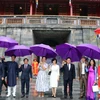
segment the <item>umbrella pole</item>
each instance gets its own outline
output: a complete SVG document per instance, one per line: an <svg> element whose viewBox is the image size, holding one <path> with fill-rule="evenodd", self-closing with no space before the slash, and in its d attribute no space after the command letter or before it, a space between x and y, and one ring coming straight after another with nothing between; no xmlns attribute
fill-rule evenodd
<svg viewBox="0 0 100 100"><path fill-rule="evenodd" d="M97 46L99 47L99 36L97 34L97 40L96 38L97 42ZM99 58L98 60L98 66L99 64Z"/></svg>
<svg viewBox="0 0 100 100"><path fill-rule="evenodd" d="M2 57L5 56L5 48L3 48L2 51Z"/></svg>
<svg viewBox="0 0 100 100"><path fill-rule="evenodd" d="M3 58L4 54L4 50L2 48L2 53L1 55Z"/></svg>
<svg viewBox="0 0 100 100"><path fill-rule="evenodd" d="M20 56L18 59L18 63L20 64Z"/></svg>
<svg viewBox="0 0 100 100"><path fill-rule="evenodd" d="M32 65L32 53L30 56L30 62Z"/></svg>
<svg viewBox="0 0 100 100"><path fill-rule="evenodd" d="M99 48L99 37L97 35L97 45ZM98 67L99 65L99 58L98 60Z"/></svg>

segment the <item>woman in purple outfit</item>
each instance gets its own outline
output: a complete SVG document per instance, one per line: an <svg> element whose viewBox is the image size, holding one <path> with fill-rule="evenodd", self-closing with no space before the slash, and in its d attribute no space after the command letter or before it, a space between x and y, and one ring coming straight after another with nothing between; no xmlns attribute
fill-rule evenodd
<svg viewBox="0 0 100 100"><path fill-rule="evenodd" d="M87 88L87 96L86 100L96 100L96 96L92 89L92 87L96 82L96 64L94 59L91 59L89 63L88 73L88 77Z"/></svg>

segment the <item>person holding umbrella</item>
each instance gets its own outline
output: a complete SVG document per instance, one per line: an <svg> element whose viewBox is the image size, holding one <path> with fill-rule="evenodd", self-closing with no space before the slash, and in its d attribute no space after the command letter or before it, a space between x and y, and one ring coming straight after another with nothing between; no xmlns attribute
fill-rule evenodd
<svg viewBox="0 0 100 100"><path fill-rule="evenodd" d="M98 67L98 71L97 69L98 73L98 89L99 87L98 99L100 99L100 64Z"/></svg>
<svg viewBox="0 0 100 100"><path fill-rule="evenodd" d="M7 71L7 78L8 88L8 92L7 96L8 98L11 94L12 92L12 94L15 99L16 95L16 87L17 81L16 81L18 78L18 65L16 61L15 63L16 56L14 55L11 56L11 61L5 62L6 63ZM11 91L11 87L13 90L14 91Z"/></svg>
<svg viewBox="0 0 100 100"><path fill-rule="evenodd" d="M5 57L1 58L4 70L4 80L2 80L2 84L3 86L3 83L6 88L6 92L7 90L7 83L5 79L7 76L7 70L6 63L4 61L5 59L3 58Z"/></svg>
<svg viewBox="0 0 100 100"><path fill-rule="evenodd" d="M87 68L86 57L84 55L81 59L81 60L78 64L77 75L78 73L78 78L80 82L80 95L79 99L83 98L84 96L85 95L86 95L85 91L86 93L86 85L87 77L86 66Z"/></svg>
<svg viewBox="0 0 100 100"><path fill-rule="evenodd" d="M72 93L73 87L72 88L73 84L73 79L75 79L75 65L71 63L71 58L68 57L66 60L66 65L64 61L62 64L61 72L62 70L63 72L64 86L64 98L67 98L68 94L67 93L67 86L69 83L69 93L70 99L73 99Z"/></svg>
<svg viewBox="0 0 100 100"><path fill-rule="evenodd" d="M94 92L93 91L92 87L97 83L97 72L96 63L94 59L91 59L89 63L88 74L87 88L87 93L86 100L96 100L96 96Z"/></svg>
<svg viewBox="0 0 100 100"><path fill-rule="evenodd" d="M22 65L21 66L19 69L20 72L22 72L21 77L21 91L22 95L21 98L22 98L26 95L26 98L28 98L29 92L29 83L32 79L32 74L31 65L28 64L28 60L29 61L26 57L23 61L24 61L24 64ZM25 94L24 88L25 90L25 83L26 85L26 92Z"/></svg>
<svg viewBox="0 0 100 100"><path fill-rule="evenodd" d="M52 97L56 98L56 90L58 86L58 83L60 75L59 68L60 68L58 64L57 63L57 59L55 58L52 59L52 64L49 69L50 69L51 72L50 77L50 86L52 89Z"/></svg>
<svg viewBox="0 0 100 100"><path fill-rule="evenodd" d="M47 67L48 69L48 64L46 62L46 57L42 57L42 59L40 63L39 64L39 70L36 81L36 89L39 94L39 97L44 97L44 92L49 91L49 86L48 77L46 71Z"/></svg>
<svg viewBox="0 0 100 100"><path fill-rule="evenodd" d="M1 97L2 86L2 82L4 79L4 73L5 75L4 71L5 73L4 67L1 61L0 64L0 95ZM2 60L2 59L1 58L1 60Z"/></svg>

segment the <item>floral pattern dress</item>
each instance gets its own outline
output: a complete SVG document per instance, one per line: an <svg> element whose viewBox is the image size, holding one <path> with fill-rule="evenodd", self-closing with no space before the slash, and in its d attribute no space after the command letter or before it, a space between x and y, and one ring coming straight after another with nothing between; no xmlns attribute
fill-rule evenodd
<svg viewBox="0 0 100 100"><path fill-rule="evenodd" d="M44 92L49 91L49 86L48 75L45 69L44 71L40 65L39 66L40 70L39 70L36 81L36 90L39 92ZM48 68L48 64L46 63L45 62L43 66L46 68Z"/></svg>

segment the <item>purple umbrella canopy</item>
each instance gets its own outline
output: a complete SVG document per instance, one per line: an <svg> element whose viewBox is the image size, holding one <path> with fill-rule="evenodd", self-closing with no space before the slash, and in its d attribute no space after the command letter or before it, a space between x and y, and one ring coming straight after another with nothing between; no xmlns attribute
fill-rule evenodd
<svg viewBox="0 0 100 100"><path fill-rule="evenodd" d="M5 53L6 56L10 56L15 55L20 57L20 56L24 57L23 56L31 55L32 53L32 51L30 50L31 49L23 45L16 45L6 50Z"/></svg>
<svg viewBox="0 0 100 100"><path fill-rule="evenodd" d="M43 57L44 56L48 58L56 57L57 55L56 51L48 45L42 44L36 44L38 45L34 45L30 47L30 48L36 56L42 56Z"/></svg>
<svg viewBox="0 0 100 100"><path fill-rule="evenodd" d="M100 59L100 50L97 46L90 44L80 44L82 45L78 45L77 48L81 53L83 56L86 56L93 59Z"/></svg>
<svg viewBox="0 0 100 100"><path fill-rule="evenodd" d="M19 43L14 40L8 37L2 36L0 36L0 47L7 48L11 47L15 45L19 45L17 44Z"/></svg>
<svg viewBox="0 0 100 100"><path fill-rule="evenodd" d="M72 62L77 61L79 61L80 60L82 56L80 52L77 50L76 46L66 43L59 45L56 46L56 51L61 58L64 59L69 58L67 57L71 58Z"/></svg>

